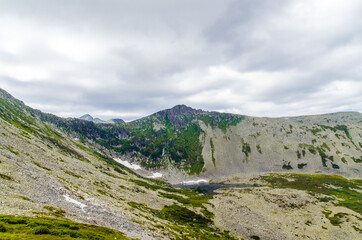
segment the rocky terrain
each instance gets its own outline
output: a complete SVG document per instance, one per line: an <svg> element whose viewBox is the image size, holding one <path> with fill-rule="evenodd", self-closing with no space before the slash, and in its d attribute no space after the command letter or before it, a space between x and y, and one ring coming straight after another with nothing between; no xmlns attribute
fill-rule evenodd
<svg viewBox="0 0 362 240"><path fill-rule="evenodd" d="M265 172L286 172L290 171L308 173L322 172L343 175L349 177L359 177L362 173L362 115L358 113L337 113L324 115L274 119L266 118L246 117L235 126L231 126L226 130L215 128L202 122L200 124L203 133L201 137L203 148L202 154L205 164L203 170L205 176L227 176L234 173Z"/></svg>
<svg viewBox="0 0 362 240"><path fill-rule="evenodd" d="M275 119L259 118L197 110L181 105L130 123L113 124L99 123L77 119L64 119L32 109L2 90L0 90L0 239L72 239L84 226L60 223L67 230L54 230L55 221L73 221L105 227L119 231L116 238L157 239L360 239L362 235L361 218L361 113L341 113L325 115ZM164 178L180 182L192 178L207 178L211 184L222 183L230 186L216 190L217 195L209 195L185 188L176 188L164 181L148 178L156 170L164 173ZM33 219L14 220L14 215L39 218L47 217L45 228L39 230ZM140 164L141 170L132 170L119 163L119 158ZM94 238L84 233L77 238L90 239L115 239L104 236L105 229ZM343 175L350 179L334 175L319 175L323 173ZM310 173L314 174L292 174L291 172ZM280 172L271 175L264 172ZM247 183L248 188L238 186Z"/></svg>

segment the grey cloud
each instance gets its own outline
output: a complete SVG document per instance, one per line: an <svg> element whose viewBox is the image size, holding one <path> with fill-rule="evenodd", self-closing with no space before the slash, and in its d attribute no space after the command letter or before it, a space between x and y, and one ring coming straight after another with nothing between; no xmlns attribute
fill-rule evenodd
<svg viewBox="0 0 362 240"><path fill-rule="evenodd" d="M0 18L12 16L21 22L32 24L36 38L22 47L18 52L9 53L0 39L0 63L6 71L0 69L0 86L24 101L41 107L47 111L65 116L78 116L84 113L97 113L96 117L108 118L121 116L129 120L181 103L208 110L232 110L243 114L279 116L300 112L304 114L318 110L329 111L344 109L361 111L356 102L362 101L356 94L349 93L342 102L337 95L325 100L318 98L319 93L324 93L326 86L334 86L332 82L345 81L359 82L362 78L360 68L361 57L352 52L362 52L361 14L355 14L362 8L362 4L356 5L351 14L343 19L342 27L332 29L327 25L319 32L304 27L304 23L290 21L290 7L299 2L286 0L270 1L233 0L197 1L120 1L110 0L102 1L92 0L52 2L39 0L25 1L1 1ZM76 59L70 49L82 48L83 42L94 44L95 50L101 53L95 57ZM69 46L59 44L59 49L69 47L68 52L57 51L57 44L49 45L49 28L56 34L63 34L70 42ZM23 66L50 74L44 79L38 77L21 79L18 75ZM266 79L252 77L243 79L244 74L263 73ZM209 70L220 67L234 72L229 75ZM274 73L279 73L267 87L263 86ZM357 91L362 95L361 85L357 85ZM180 87L180 81L184 81L185 85ZM93 44L86 51L92 51Z"/></svg>

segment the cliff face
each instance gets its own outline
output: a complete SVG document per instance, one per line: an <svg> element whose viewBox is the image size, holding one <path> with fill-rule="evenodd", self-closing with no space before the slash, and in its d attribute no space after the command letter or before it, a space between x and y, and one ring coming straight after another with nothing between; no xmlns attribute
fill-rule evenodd
<svg viewBox="0 0 362 240"><path fill-rule="evenodd" d="M205 162L203 175L210 176L228 175L241 172L245 173L254 172L307 172L312 173L319 172L340 174L351 177L361 176L362 148L362 126L360 113L336 113L326 115L271 119L247 117L235 126L231 126L225 131L200 122L204 134L199 138L203 145L202 155Z"/></svg>

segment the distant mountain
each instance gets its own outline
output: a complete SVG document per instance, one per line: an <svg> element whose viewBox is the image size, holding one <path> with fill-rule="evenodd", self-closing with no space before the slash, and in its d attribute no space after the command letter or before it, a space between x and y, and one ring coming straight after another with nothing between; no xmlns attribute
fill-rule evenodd
<svg viewBox="0 0 362 240"><path fill-rule="evenodd" d="M125 123L126 122L122 119L121 119L115 118L117 119L111 119L107 121L106 122L106 123L115 124Z"/></svg>
<svg viewBox="0 0 362 240"><path fill-rule="evenodd" d="M91 115L87 114L84 115L82 115L82 116L78 118L80 119L89 121L93 121L93 117Z"/></svg>
<svg viewBox="0 0 362 240"><path fill-rule="evenodd" d="M78 118L80 119L94 122L95 123L104 123L105 121L99 118L94 118L90 115L88 114L86 114Z"/></svg>

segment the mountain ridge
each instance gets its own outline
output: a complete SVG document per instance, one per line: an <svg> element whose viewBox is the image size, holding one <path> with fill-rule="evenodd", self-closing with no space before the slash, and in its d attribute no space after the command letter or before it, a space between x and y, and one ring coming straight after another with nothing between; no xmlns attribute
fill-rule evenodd
<svg viewBox="0 0 362 240"><path fill-rule="evenodd" d="M165 171L169 163L181 171L202 176L219 176L248 171L287 171L293 169L293 171L309 171L338 172L343 175L355 175L361 171L360 162L362 158L361 124L362 114L357 112L337 113L318 115L276 118L262 118L226 113L211 112L192 108L185 105L178 105L155 113L128 123L112 124L107 123L97 124L93 122L72 118L64 119L51 114L46 114L28 107L22 102L3 91L6 99L19 105L19 109L23 109L25 115L33 115L38 117L40 121L45 121L68 132L71 136L91 141L106 149L115 156L119 156L131 162L137 162L147 169L154 170L160 169ZM265 166L265 161L273 164ZM305 162L299 162L306 156Z"/></svg>

